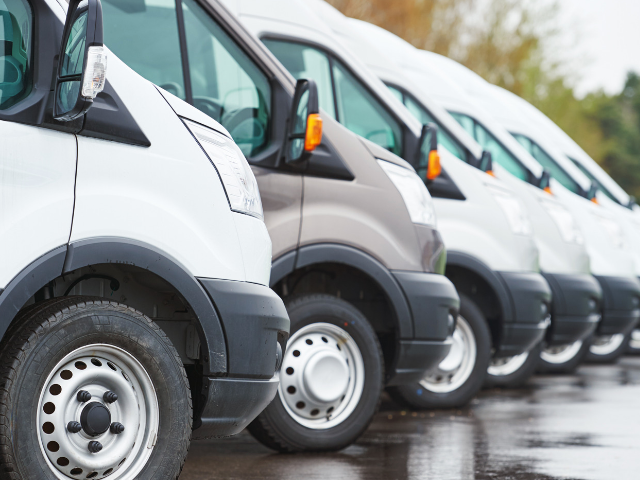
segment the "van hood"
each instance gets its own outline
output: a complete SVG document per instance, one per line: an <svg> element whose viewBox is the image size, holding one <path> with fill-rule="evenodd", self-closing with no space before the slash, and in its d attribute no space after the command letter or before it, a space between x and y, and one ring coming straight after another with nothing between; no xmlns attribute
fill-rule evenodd
<svg viewBox="0 0 640 480"><path fill-rule="evenodd" d="M371 154L375 158L390 162L402 167L413 170L415 169L406 161L384 148L368 140L359 136L357 137Z"/></svg>

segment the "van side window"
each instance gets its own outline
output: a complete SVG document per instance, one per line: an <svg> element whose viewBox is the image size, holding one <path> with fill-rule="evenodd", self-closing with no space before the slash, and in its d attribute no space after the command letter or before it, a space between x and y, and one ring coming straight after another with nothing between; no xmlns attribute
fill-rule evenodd
<svg viewBox="0 0 640 480"><path fill-rule="evenodd" d="M578 183L571 178L560 165L559 165L536 143L526 136L519 134L514 134L514 136L518 141L538 162L541 166L549 171L552 177L573 193L579 194L582 190Z"/></svg>
<svg viewBox="0 0 640 480"><path fill-rule="evenodd" d="M210 16L193 0L103 0L105 43L120 59L144 77L206 113L225 127L246 156L253 156L266 148L269 139L268 132L271 107L271 92L268 80L245 54Z"/></svg>
<svg viewBox="0 0 640 480"><path fill-rule="evenodd" d="M185 84L183 75L175 0L103 0L104 34L105 45L130 67L145 78L180 98L186 100Z"/></svg>
<svg viewBox="0 0 640 480"><path fill-rule="evenodd" d="M266 77L234 42L194 0L183 0L183 7L190 74L194 106L218 121L226 128L246 156L254 156L267 146L271 103L271 89Z"/></svg>
<svg viewBox="0 0 640 480"><path fill-rule="evenodd" d="M320 108L327 114L335 119L335 102L333 91L329 59L325 53L317 49L310 46L294 43L266 39L262 41L267 47L293 76L297 79L314 79L317 85Z"/></svg>
<svg viewBox="0 0 640 480"><path fill-rule="evenodd" d="M0 110L4 110L14 105L26 97L31 92L31 50L33 41L32 34L33 17L30 5L24 0L2 0L0 4L0 41L2 45L0 61Z"/></svg>
<svg viewBox="0 0 640 480"><path fill-rule="evenodd" d="M262 41L295 78L311 78L316 81L318 87L320 106L348 129L398 155L402 155L402 132L401 127L369 91L337 59L317 48L293 42L268 39Z"/></svg>
<svg viewBox="0 0 640 480"><path fill-rule="evenodd" d="M486 150L491 152L493 161L500 165L513 175L518 178L524 181L528 181L529 177L528 171L490 132L472 118L466 115L454 112L450 112L451 114L480 145Z"/></svg>
<svg viewBox="0 0 640 480"><path fill-rule="evenodd" d="M391 92L405 105L412 115L424 125L430 123L436 124L439 128L438 135L438 143L459 159L466 162L466 157L465 150L435 119L422 105L409 94L398 89L392 86L388 86Z"/></svg>

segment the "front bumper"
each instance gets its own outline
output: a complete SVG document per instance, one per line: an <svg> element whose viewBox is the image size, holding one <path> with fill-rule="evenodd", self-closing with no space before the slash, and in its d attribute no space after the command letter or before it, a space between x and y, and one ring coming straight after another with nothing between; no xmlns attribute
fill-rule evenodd
<svg viewBox="0 0 640 480"><path fill-rule="evenodd" d="M531 272L497 272L509 294L510 305L511 309L507 312L495 353L494 357L505 357L517 355L530 350L543 339L550 321L550 308L552 296L551 290L547 282L540 274Z"/></svg>
<svg viewBox="0 0 640 480"><path fill-rule="evenodd" d="M553 294L551 326L547 332L546 339L548 345L567 345L586 338L596 329L601 318L600 311L603 293L599 283L591 274L558 274L542 273L551 288Z"/></svg>
<svg viewBox="0 0 640 480"><path fill-rule="evenodd" d="M413 272L401 272L397 271L392 273L400 285L409 304L413 320L414 338L404 338L399 341L394 365L387 374L387 385L411 384L422 380L426 372L441 362L449 352L451 345L451 336L455 327L455 319L458 313L460 303L458 294L452 283L444 275Z"/></svg>
<svg viewBox="0 0 640 480"><path fill-rule="evenodd" d="M269 288L260 284L213 279L198 279L213 301L219 314L225 335L228 361L227 378L203 377L202 382L202 398L195 402L198 410L194 423L194 438L222 437L239 433L269 404L276 394L279 383L279 369L289 332L289 318L282 300Z"/></svg>
<svg viewBox="0 0 640 480"><path fill-rule="evenodd" d="M636 326L640 318L640 279L629 277L595 276L602 288L603 298L602 319L597 329L597 335L610 335L622 333L627 334Z"/></svg>

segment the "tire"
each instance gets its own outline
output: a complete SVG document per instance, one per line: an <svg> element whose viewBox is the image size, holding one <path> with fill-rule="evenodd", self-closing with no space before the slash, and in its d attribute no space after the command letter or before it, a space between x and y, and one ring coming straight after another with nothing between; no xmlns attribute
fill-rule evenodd
<svg viewBox="0 0 640 480"><path fill-rule="evenodd" d="M280 452L304 452L337 451L355 442L369 425L378 409L383 382L384 368L381 350L376 334L363 314L349 303L332 296L315 294L298 297L286 303L291 322L291 335L283 361L280 387L274 400L248 427L249 432L263 445Z"/></svg>
<svg viewBox="0 0 640 480"><path fill-rule="evenodd" d="M503 365L500 360L492 360L487 372L484 388L519 388L526 384L533 374L534 374L540 359L540 354L542 347L541 342L530 351L515 357L511 357L508 363Z"/></svg>
<svg viewBox="0 0 640 480"><path fill-rule="evenodd" d="M184 463L191 438L192 410L190 389L180 357L162 330L145 315L127 306L97 298L76 296L47 301L23 311L0 355L0 396L2 444L0 451L0 478L12 480L86 478L118 480L124 476L141 480L177 480ZM89 455L89 440L101 443L103 450ZM124 431L117 434L110 430L111 421L123 423ZM84 433L73 434L69 423L79 421ZM82 399L79 391L89 392L91 399ZM118 395L106 396L107 387ZM92 417L89 411L104 412ZM87 440L87 432L96 435Z"/></svg>
<svg viewBox="0 0 640 480"><path fill-rule="evenodd" d="M631 333L624 335L620 334L612 336L612 338L607 345L598 345L599 341L604 337L592 336L590 340L591 344L587 353L585 356L585 362L599 364L611 364L617 362L620 357L624 354L628 347Z"/></svg>
<svg viewBox="0 0 640 480"><path fill-rule="evenodd" d="M576 342L574 344L557 347L551 347L543 348L540 354L540 359L536 370L538 373L555 374L573 374L583 362L588 351L589 346L589 342L585 340Z"/></svg>
<svg viewBox="0 0 640 480"><path fill-rule="evenodd" d="M634 355L640 355L640 329L634 329L631 333L628 346L625 354Z"/></svg>
<svg viewBox="0 0 640 480"><path fill-rule="evenodd" d="M417 409L442 408L456 408L466 406L481 389L490 359L491 343L491 337L487 322L481 311L469 297L460 294L461 305L454 338L454 345L449 355L441 363L438 368L446 366L446 369L433 372L420 383L390 387L389 394L398 402ZM462 351L463 358L455 371L446 362L457 359L456 355ZM475 355L468 354L475 349Z"/></svg>

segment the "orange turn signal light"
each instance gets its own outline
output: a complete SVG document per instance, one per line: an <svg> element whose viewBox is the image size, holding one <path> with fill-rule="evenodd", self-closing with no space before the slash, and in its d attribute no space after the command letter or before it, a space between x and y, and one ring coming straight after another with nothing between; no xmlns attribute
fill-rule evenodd
<svg viewBox="0 0 640 480"><path fill-rule="evenodd" d="M553 195L553 193L550 187L548 186L544 188L544 191L549 194L552 195Z"/></svg>
<svg viewBox="0 0 640 480"><path fill-rule="evenodd" d="M439 154L437 150L432 150L429 154L428 160L427 173L427 180L433 180L438 177L441 173L442 169L441 167L440 158Z"/></svg>
<svg viewBox="0 0 640 480"><path fill-rule="evenodd" d="M305 151L313 151L321 143L323 131L323 123L322 119L319 114L309 114L307 118L307 124L305 138L305 143L304 147Z"/></svg>
<svg viewBox="0 0 640 480"><path fill-rule="evenodd" d="M487 174L495 178L496 178L496 177L495 173L491 170L486 171Z"/></svg>
<svg viewBox="0 0 640 480"><path fill-rule="evenodd" d="M591 198L591 202L592 202L597 205L599 205L599 203L596 197L595 196Z"/></svg>

